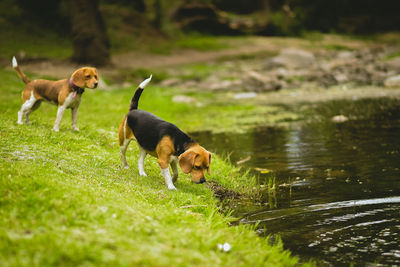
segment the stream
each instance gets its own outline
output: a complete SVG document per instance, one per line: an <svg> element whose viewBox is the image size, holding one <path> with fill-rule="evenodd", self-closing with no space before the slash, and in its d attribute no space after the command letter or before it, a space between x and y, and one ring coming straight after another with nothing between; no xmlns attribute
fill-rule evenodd
<svg viewBox="0 0 400 267"><path fill-rule="evenodd" d="M209 150L222 155L229 154L232 163L241 165L259 178L260 185L269 189L265 189L260 201L256 203L238 203L234 205L233 216L240 218L238 223L249 224L258 224L257 231L262 236L278 236L282 239L284 246L303 261L312 259L323 265L333 266L353 263L357 266L374 265L379 266L400 265L400 100L385 98L377 99L345 100L314 104L305 113L305 120L285 127L258 126L245 133L222 133L198 132L191 135ZM331 119L339 115L341 120L335 122Z"/></svg>

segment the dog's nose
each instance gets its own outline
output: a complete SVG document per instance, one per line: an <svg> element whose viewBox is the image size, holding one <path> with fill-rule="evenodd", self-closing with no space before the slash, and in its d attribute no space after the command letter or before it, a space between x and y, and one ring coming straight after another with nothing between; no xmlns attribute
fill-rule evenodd
<svg viewBox="0 0 400 267"><path fill-rule="evenodd" d="M97 87L98 83L99 82L95 82L94 85L95 89Z"/></svg>
<svg viewBox="0 0 400 267"><path fill-rule="evenodd" d="M207 181L206 180L205 178L201 178L199 182L201 184Z"/></svg>

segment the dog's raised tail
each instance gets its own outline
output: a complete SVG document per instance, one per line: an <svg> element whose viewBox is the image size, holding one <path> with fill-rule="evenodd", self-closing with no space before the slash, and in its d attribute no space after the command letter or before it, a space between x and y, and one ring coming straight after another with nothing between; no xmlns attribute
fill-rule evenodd
<svg viewBox="0 0 400 267"><path fill-rule="evenodd" d="M138 108L138 104L140 96L144 89L148 84L151 80L152 79L152 75L150 75L150 77L145 80L141 83L140 84L136 90L134 96L132 97L129 109L129 111L133 110Z"/></svg>
<svg viewBox="0 0 400 267"><path fill-rule="evenodd" d="M12 61L12 65L13 69L17 72L18 76L23 80L25 84L29 83L31 81L24 73L19 66L15 57L16 56L13 56Z"/></svg>

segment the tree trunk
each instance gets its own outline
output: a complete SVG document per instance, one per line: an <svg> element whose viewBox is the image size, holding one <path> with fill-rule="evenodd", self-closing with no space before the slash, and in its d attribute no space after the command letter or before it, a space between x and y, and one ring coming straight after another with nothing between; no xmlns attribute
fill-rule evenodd
<svg viewBox="0 0 400 267"><path fill-rule="evenodd" d="M162 7L161 0L154 0L154 12L155 16L153 22L154 26L158 29L160 30L162 26L162 21L163 11Z"/></svg>
<svg viewBox="0 0 400 267"><path fill-rule="evenodd" d="M106 30L105 24L99 10L99 0L67 0L69 12L74 53L72 57L73 61L78 63L91 64L98 66L107 65L110 61L110 45Z"/></svg>

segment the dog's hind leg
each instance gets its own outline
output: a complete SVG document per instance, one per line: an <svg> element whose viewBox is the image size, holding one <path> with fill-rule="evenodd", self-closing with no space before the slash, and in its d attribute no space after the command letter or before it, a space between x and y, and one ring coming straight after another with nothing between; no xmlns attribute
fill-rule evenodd
<svg viewBox="0 0 400 267"><path fill-rule="evenodd" d="M25 119L26 123L29 123L29 115L33 110L37 109L38 105L40 105L40 101L39 104L36 104L38 100L34 97L33 90L31 93L31 97L23 103L19 112L18 113L18 124L23 124L23 119Z"/></svg>
<svg viewBox="0 0 400 267"><path fill-rule="evenodd" d="M123 166L123 168L128 169L129 167L129 166L126 159L126 151L131 140L129 139L125 139L120 147L121 158Z"/></svg>
<svg viewBox="0 0 400 267"><path fill-rule="evenodd" d="M140 145L139 147L140 151L140 155L138 161L138 167L140 176L144 176L146 177L147 175L144 170L144 160L147 154L147 153Z"/></svg>
<svg viewBox="0 0 400 267"><path fill-rule="evenodd" d="M29 115L34 111L40 107L42 101L38 100L39 101L36 101L32 107L26 114L26 123L30 123L29 119Z"/></svg>

